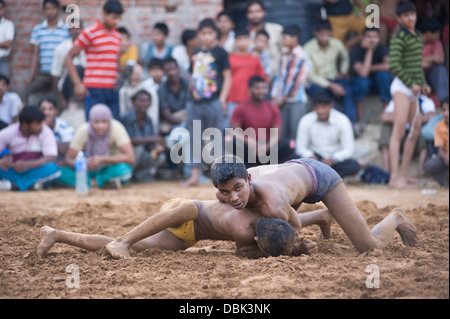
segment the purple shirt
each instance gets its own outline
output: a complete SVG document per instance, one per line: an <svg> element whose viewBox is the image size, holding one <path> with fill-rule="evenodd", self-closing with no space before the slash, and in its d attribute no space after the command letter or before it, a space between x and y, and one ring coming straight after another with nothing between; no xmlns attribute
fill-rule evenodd
<svg viewBox="0 0 450 319"><path fill-rule="evenodd" d="M14 123L0 131L0 150L8 149L13 158L13 161L36 159L45 156L57 156L58 154L56 139L51 129L44 123L40 135L32 135L28 137L23 136L19 129L20 123Z"/></svg>

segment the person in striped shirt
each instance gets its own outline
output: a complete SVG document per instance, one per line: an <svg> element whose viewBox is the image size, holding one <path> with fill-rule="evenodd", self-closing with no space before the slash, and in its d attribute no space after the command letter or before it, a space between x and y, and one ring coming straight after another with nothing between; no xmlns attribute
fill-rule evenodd
<svg viewBox="0 0 450 319"><path fill-rule="evenodd" d="M59 13L61 8L58 0L43 0L43 9L45 20L41 23L35 26L32 31L30 42L32 46L32 53L29 77L25 81L25 86L22 93L22 99L26 105L31 94L39 92L45 89L51 89L54 96L56 97L57 93L56 89L53 85L53 79L50 73L55 50L56 46L65 40L70 38L69 29L59 17Z"/></svg>
<svg viewBox="0 0 450 319"><path fill-rule="evenodd" d="M391 172L389 187L402 188L416 182L409 174L409 168L415 146L421 131L421 113L418 108L416 100L420 94L429 95L431 90L427 84L422 66L422 55L423 47L419 31L415 29L417 18L415 6L411 1L399 3L396 10L397 20L400 25L400 31L393 36L390 43L390 52L389 56L390 70L395 77L391 85L390 91L394 101L394 116L393 129L389 144L389 159ZM401 141L405 133L404 129L407 122L409 123L411 128L410 133L404 144L402 160L401 164L399 165Z"/></svg>
<svg viewBox="0 0 450 319"><path fill-rule="evenodd" d="M116 86L118 78L118 68L121 49L120 45L121 41L121 34L117 31L117 27L121 19L123 12L123 6L118 0L109 0L104 3L102 14L102 22L98 21L93 25L83 30L75 41L73 47L66 56L65 61L70 77L74 84L74 92L77 97L85 102L86 119L88 120L89 111L92 106L98 104L105 104L109 106L112 112L114 119L119 119L119 95ZM86 66L83 80L81 80L72 61L83 49L86 54Z"/></svg>

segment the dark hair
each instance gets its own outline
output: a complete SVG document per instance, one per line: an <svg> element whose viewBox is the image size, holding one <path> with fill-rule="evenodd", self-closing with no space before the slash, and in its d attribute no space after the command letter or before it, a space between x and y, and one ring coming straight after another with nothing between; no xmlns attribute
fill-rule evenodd
<svg viewBox="0 0 450 319"><path fill-rule="evenodd" d="M297 37L298 40L300 40L301 33L301 29L298 25L292 24L290 24L283 28L282 34L286 34L288 35Z"/></svg>
<svg viewBox="0 0 450 319"><path fill-rule="evenodd" d="M399 16L404 13L407 12L412 11L416 12L416 8L415 4L410 1L402 1L397 5L396 10L396 15Z"/></svg>
<svg viewBox="0 0 450 319"><path fill-rule="evenodd" d="M219 32L215 23L214 20L210 19L203 19L199 24L198 31L202 30L204 28L210 28L214 30L218 33L220 33Z"/></svg>
<svg viewBox="0 0 450 319"><path fill-rule="evenodd" d="M313 105L320 104L332 104L334 101L332 96L328 92L325 92L321 93L317 93L312 96L312 103Z"/></svg>
<svg viewBox="0 0 450 319"><path fill-rule="evenodd" d="M315 26L314 31L327 30L332 30L330 22L327 20L322 20Z"/></svg>
<svg viewBox="0 0 450 319"><path fill-rule="evenodd" d="M269 34L266 30L263 29L256 32L256 37L259 35L263 35L267 37L269 39L270 39L270 35Z"/></svg>
<svg viewBox="0 0 450 319"><path fill-rule="evenodd" d="M165 58L164 59L162 64L163 66L167 64L174 63L178 68L178 63L176 59L175 59L171 56L169 56Z"/></svg>
<svg viewBox="0 0 450 319"><path fill-rule="evenodd" d="M9 86L10 82L10 80L8 76L4 74L0 74L0 82L1 80L5 81L8 86Z"/></svg>
<svg viewBox="0 0 450 319"><path fill-rule="evenodd" d="M187 46L187 42L195 37L197 33L197 31L193 29L187 29L183 31L181 36L181 40L184 45Z"/></svg>
<svg viewBox="0 0 450 319"><path fill-rule="evenodd" d="M428 18L419 26L419 30L423 33L428 32L428 31L433 33L442 29L442 26L438 20L433 18Z"/></svg>
<svg viewBox="0 0 450 319"><path fill-rule="evenodd" d="M253 77L252 75L248 81L248 85L250 89L254 84L264 82L262 83L266 83L265 79L262 77L258 75L254 75Z"/></svg>
<svg viewBox="0 0 450 319"><path fill-rule="evenodd" d="M107 0L103 6L103 11L104 11L108 14L112 14L112 13L116 14L120 14L120 16L124 12L122 4L117 0Z"/></svg>
<svg viewBox="0 0 450 319"><path fill-rule="evenodd" d="M248 3L246 7L246 12L248 12L250 6L255 5L253 4L258 4L262 9L263 11L267 11L266 10L265 6L263 2L259 0L255 0L248 2Z"/></svg>
<svg viewBox="0 0 450 319"><path fill-rule="evenodd" d="M122 26L121 26L117 28L117 31L122 34L127 35L125 36L131 37L131 35L127 28Z"/></svg>
<svg viewBox="0 0 450 319"><path fill-rule="evenodd" d="M0 4L4 6L6 6L5 2L3 1L5 0L0 0Z"/></svg>
<svg viewBox="0 0 450 319"><path fill-rule="evenodd" d="M41 99L38 104L37 103L39 110L40 108L42 103L44 102L48 102L54 105L55 108L58 109L58 104L56 100L51 97L45 97Z"/></svg>
<svg viewBox="0 0 450 319"><path fill-rule="evenodd" d="M380 33L380 32L379 28L373 27L367 27L363 30L363 34L367 33L368 32L373 32L371 31L375 32Z"/></svg>
<svg viewBox="0 0 450 319"><path fill-rule="evenodd" d="M234 24L234 21L230 11L226 10L219 12L216 17L217 21L220 17L225 16L227 16Z"/></svg>
<svg viewBox="0 0 450 319"><path fill-rule="evenodd" d="M235 31L235 37L244 36L250 36L250 33L246 26L240 25L241 26L237 26L234 31Z"/></svg>
<svg viewBox="0 0 450 319"><path fill-rule="evenodd" d="M248 173L245 165L243 161L238 157L234 155L228 154L223 156L222 156L215 159L211 167L212 182L216 188L221 185L225 184L229 180L236 177L239 178L244 178L246 181L248 178Z"/></svg>
<svg viewBox="0 0 450 319"><path fill-rule="evenodd" d="M162 69L163 67L163 60L162 60L158 58L151 58L148 64L147 69L153 68L154 67L158 67Z"/></svg>
<svg viewBox="0 0 450 319"><path fill-rule="evenodd" d="M136 101L135 100L139 95L144 94L148 95L150 97L150 101L152 100L152 96L147 90L143 89L140 89L134 93L131 98L132 101Z"/></svg>
<svg viewBox="0 0 450 319"><path fill-rule="evenodd" d="M60 3L59 0L44 0L42 4L42 8L44 8L47 3L50 3L59 8L60 7Z"/></svg>
<svg viewBox="0 0 450 319"><path fill-rule="evenodd" d="M262 250L271 256L276 257L282 255L288 255L292 254L293 247L295 243L295 233L293 229L289 223L283 220L274 218L262 218L257 225L256 230L258 245Z"/></svg>
<svg viewBox="0 0 450 319"><path fill-rule="evenodd" d="M45 115L40 109L35 106L25 106L21 111L19 116L19 120L20 124L24 123L28 123L37 122L39 123L45 120Z"/></svg>
<svg viewBox="0 0 450 319"><path fill-rule="evenodd" d="M158 22L154 24L153 29L159 30L160 31L166 36L168 36L169 32L169 29L167 25L163 22Z"/></svg>

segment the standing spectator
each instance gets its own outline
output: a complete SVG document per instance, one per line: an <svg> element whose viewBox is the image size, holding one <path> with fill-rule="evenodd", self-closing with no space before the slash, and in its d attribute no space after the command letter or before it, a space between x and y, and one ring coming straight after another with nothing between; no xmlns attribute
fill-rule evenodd
<svg viewBox="0 0 450 319"><path fill-rule="evenodd" d="M74 129L65 121L58 116L58 110L57 103L53 98L45 97L39 102L38 106L41 111L45 114L45 123L53 132L57 143L58 155L57 164L62 165L69 147L69 145L73 138L74 134Z"/></svg>
<svg viewBox="0 0 450 319"><path fill-rule="evenodd" d="M412 182L416 182L409 176L409 168L415 146L420 135L421 129L421 114L417 106L417 100L420 93L427 95L430 93L430 87L426 84L425 75L422 66L422 55L423 47L420 35L415 27L417 18L415 5L409 1L399 3L396 10L397 17L400 25L400 31L391 38L389 59L390 65L390 71L395 77L391 85L391 92L394 102L394 116L393 131L390 139L389 146L390 169L391 173L389 184L392 187L407 187ZM410 132L404 145L401 165L399 165L400 155L400 145L404 135L406 123L410 123Z"/></svg>
<svg viewBox="0 0 450 319"><path fill-rule="evenodd" d="M354 0L355 4L360 8L358 15L353 14L353 5L350 0L325 0L324 6L327 13L327 18L330 22L332 27L332 36L340 41L349 49L361 40L361 34L366 26L365 11L365 7L361 0ZM347 40L349 32L352 32L355 36L351 39Z"/></svg>
<svg viewBox="0 0 450 319"><path fill-rule="evenodd" d="M267 78L269 79L271 74L271 57L267 51L269 43L270 36L269 35L265 30L261 30L257 32L255 36L253 49L251 49L252 54L253 54L259 58L265 72Z"/></svg>
<svg viewBox="0 0 450 319"><path fill-rule="evenodd" d="M74 163L78 152L84 151L88 160L88 185L92 188L91 179L95 178L97 186L101 188L106 187L112 184L119 188L132 178L132 166L135 161L135 156L129 135L121 122L113 119L111 111L108 106L101 104L97 104L90 109L89 122L83 123L76 131L65 158L66 166L61 167L61 176L57 181L63 184L75 186L75 176Z"/></svg>
<svg viewBox="0 0 450 319"><path fill-rule="evenodd" d="M161 158L160 153L164 150L165 144L165 139L157 133L154 129L152 121L147 112L149 107L151 107L151 95L145 90L138 90L132 97L133 109L127 112L121 120L131 139L136 159L133 165L133 176L132 181L138 183L154 181L158 166L164 162Z"/></svg>
<svg viewBox="0 0 450 319"><path fill-rule="evenodd" d="M53 78L54 86L57 87L59 101L62 111L66 109L70 101L74 96L74 87L67 70L65 63L65 58L67 54L71 49L75 40L76 40L82 30L82 23L81 19L79 27L72 26L69 30L71 38L65 40L56 46L51 68L51 74ZM73 63L81 80L84 76L84 70L86 66L86 56L83 50L79 55L73 58Z"/></svg>
<svg viewBox="0 0 450 319"><path fill-rule="evenodd" d="M443 111L443 120L435 126L435 133L434 144L438 149L438 153L436 157L433 157L426 162L424 166L424 172L434 177L435 180L439 182L440 185L447 187L449 186L449 101L448 97L443 100L441 107Z"/></svg>
<svg viewBox="0 0 450 319"><path fill-rule="evenodd" d="M269 35L269 47L268 51L271 58L271 63L270 84L278 70L282 53L282 34L283 27L276 23L269 22L265 22L266 12L265 7L262 1L256 0L251 0L247 5L246 14L249 25L249 28L251 39L254 40L257 32L263 30L265 30Z"/></svg>
<svg viewBox="0 0 450 319"><path fill-rule="evenodd" d="M379 30L375 28L366 28L363 34L363 38L360 44L352 48L350 52L350 57L352 73L351 84L353 94L357 108L357 121L361 124L361 128L364 127L364 116L363 112L364 108L364 100L367 95L376 89L379 94L380 99L385 108L391 99L390 90L390 86L392 81L392 77L389 71L389 49L380 42Z"/></svg>
<svg viewBox="0 0 450 319"><path fill-rule="evenodd" d="M138 61L138 50L136 45L132 44L131 39L131 35L127 28L123 27L117 27L117 31L122 35L121 44L121 52L119 60L119 69L122 70L128 65L134 66Z"/></svg>
<svg viewBox="0 0 450 319"><path fill-rule="evenodd" d="M331 95L324 93L320 93L313 96L312 100L314 111L307 114L302 118L299 125L297 134L296 153L301 157L313 158L326 164L331 167L342 177L356 174L360 169L360 165L356 160L352 158L354 151L354 137L351 123L346 116L333 108L334 104Z"/></svg>
<svg viewBox="0 0 450 319"><path fill-rule="evenodd" d="M283 44L287 49L283 55L281 61L281 65L273 83L272 94L273 103L280 108L283 123L281 137L281 141L295 141L298 124L301 118L306 112L306 106L307 98L305 88L309 70L311 69L310 61L300 44L300 28L295 25L289 25L283 29Z"/></svg>
<svg viewBox="0 0 450 319"><path fill-rule="evenodd" d="M19 112L23 105L19 95L17 93L8 91L10 81L8 76L0 74L0 121L8 125L12 123L17 121Z"/></svg>
<svg viewBox="0 0 450 319"><path fill-rule="evenodd" d="M229 59L231 74L231 86L229 96L228 94L227 115L223 124L224 128L229 127L229 122L235 108L238 103L246 101L250 99L248 82L251 77L257 74L267 80L264 70L259 59L250 53L249 52L250 39L249 32L243 28L237 28L235 35L235 52L229 55Z"/></svg>
<svg viewBox="0 0 450 319"><path fill-rule="evenodd" d="M33 187L33 189L40 189L43 184L58 178L61 173L55 162L57 158L58 153L56 141L53 133L49 127L44 123L45 116L36 106L25 106L22 110L19 116L19 121L0 131L0 150L8 148L10 155L3 156L0 160L0 189L5 190L16 190L25 191Z"/></svg>
<svg viewBox="0 0 450 319"><path fill-rule="evenodd" d="M125 77L124 82L119 91L119 104L120 116L122 117L128 112L133 109L132 97L137 91L140 86L143 82L144 78L144 72L142 67L138 64L132 66L127 66L126 70L130 73Z"/></svg>
<svg viewBox="0 0 450 319"><path fill-rule="evenodd" d="M0 0L0 74L3 74L9 77L10 75L9 56L13 42L14 38L15 30L13 22L4 17L5 11L5 7L6 5L4 0Z"/></svg>
<svg viewBox="0 0 450 319"><path fill-rule="evenodd" d="M167 25L163 22L158 22L154 24L151 36L152 40L149 44L148 42L141 45L139 55L139 59L146 70L152 58L157 58L161 60L172 55L173 48L167 42L167 38L169 34L169 29Z"/></svg>
<svg viewBox="0 0 450 319"><path fill-rule="evenodd" d="M28 105L28 99L31 94L42 91L43 89L50 90L53 96L57 97L56 87L53 84L53 79L50 73L56 46L63 41L70 38L68 27L64 23L59 17L61 7L58 0L43 0L43 10L45 19L42 23L35 26L32 31L30 42L32 46L32 52L29 76L25 81L25 86L23 90L22 99Z"/></svg>
<svg viewBox="0 0 450 319"><path fill-rule="evenodd" d="M231 84L231 75L228 54L223 48L217 45L218 31L213 20L209 19L205 19L200 22L198 29L198 34L201 45L202 46L193 52L191 65L193 93L193 102L188 109L188 113L187 128L190 133L191 139L191 145L193 148L193 138L198 139L199 135L194 137L194 121L200 120L200 129L201 135L206 128L216 128L222 131L223 125L223 119L227 112L227 100ZM188 167L192 169L190 177L185 181L184 186L191 186L198 185L200 178L200 170L202 166L202 150L194 148L191 152L191 158Z"/></svg>
<svg viewBox="0 0 450 319"><path fill-rule="evenodd" d="M93 25L83 30L77 39L75 40L74 45L67 55L65 61L70 77L74 85L74 91L76 96L82 100L86 99L86 119L88 119L90 109L93 105L100 104L105 104L109 106L115 119L119 119L119 99L118 92L115 88L118 78L118 67L120 52L121 35L116 29L123 13L123 8L120 2L116 0L107 0L103 6L102 11L102 22L98 21ZM86 66L83 80L81 80L72 59L78 55L83 49L86 54Z"/></svg>
<svg viewBox="0 0 450 319"><path fill-rule="evenodd" d="M333 98L342 102L343 112L349 118L352 123L356 123L356 107L353 98L350 84L346 78L350 65L350 61L348 53L341 41L331 37L331 24L326 20L321 22L315 27L314 34L315 37L306 43L304 48L308 56L312 62L312 68L309 77L310 84L308 90L308 94L312 96L320 92L323 93L327 92L332 94Z"/></svg>
<svg viewBox="0 0 450 319"><path fill-rule="evenodd" d="M218 29L220 33L219 38L219 45L222 47L230 54L234 51L235 45L234 47L235 41L235 33L234 29L236 27L231 15L228 11L222 11L217 15L216 20L216 24Z"/></svg>
<svg viewBox="0 0 450 319"><path fill-rule="evenodd" d="M182 32L181 39L181 44L175 46L172 52L172 57L176 60L179 67L184 77L189 74L190 62L190 58L195 49L199 46L199 43L197 35L197 31L193 29L187 29Z"/></svg>
<svg viewBox="0 0 450 319"><path fill-rule="evenodd" d="M382 44L388 46L391 38L393 34L395 34L398 30L398 23L396 17L395 11L398 4L400 0L371 0L371 4L376 4L380 10L380 40Z"/></svg>

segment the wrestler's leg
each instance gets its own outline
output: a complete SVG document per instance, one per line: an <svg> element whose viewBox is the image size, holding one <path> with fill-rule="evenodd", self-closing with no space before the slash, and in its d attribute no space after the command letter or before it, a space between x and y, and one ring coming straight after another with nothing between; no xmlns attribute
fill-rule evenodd
<svg viewBox="0 0 450 319"><path fill-rule="evenodd" d="M399 209L395 209L384 219L370 231L363 217L349 195L343 183L341 183L324 197L322 200L329 210L330 213L341 227L356 248L361 253L376 248L381 249L385 247L392 239L394 232L398 230L403 242L406 246L415 246L417 240L416 233L416 229L412 223L408 220L403 212Z"/></svg>
<svg viewBox="0 0 450 319"><path fill-rule="evenodd" d="M321 230L323 238L331 238L331 229L332 217L327 209L322 209L320 210L303 213L299 213L298 216L300 220L303 227L314 225L318 225Z"/></svg>
<svg viewBox="0 0 450 319"><path fill-rule="evenodd" d="M128 249L134 244L143 239L156 234L170 227L175 227L180 225L187 221L195 219L198 215L198 208L191 200L175 200L163 206L160 212L150 217L132 230L109 244L107 244L106 249L114 258L130 258Z"/></svg>
<svg viewBox="0 0 450 319"><path fill-rule="evenodd" d="M174 250L172 251L182 250L186 248L185 242L180 239L167 230L164 230L156 234L143 239L137 242L130 247L136 251L142 251L147 249L156 248L167 250Z"/></svg>

